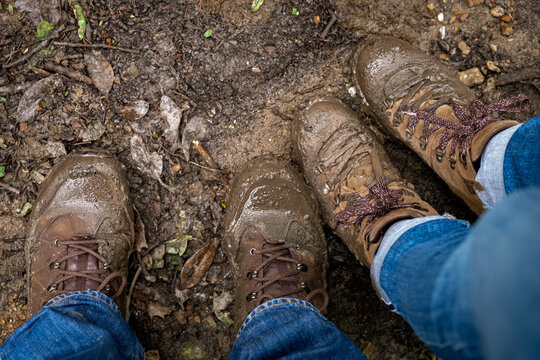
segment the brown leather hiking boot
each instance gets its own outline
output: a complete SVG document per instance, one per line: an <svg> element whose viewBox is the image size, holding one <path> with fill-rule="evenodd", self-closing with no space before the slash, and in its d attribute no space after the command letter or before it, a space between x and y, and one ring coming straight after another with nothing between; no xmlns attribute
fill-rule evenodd
<svg viewBox="0 0 540 360"><path fill-rule="evenodd" d="M263 157L252 160L241 170L232 183L227 212L224 220L226 247L233 268L236 290L234 310L237 330L247 316L255 307L271 299L285 297L302 299L310 302L320 310L325 313L328 300L326 292L325 272L327 267L327 247L320 223L316 200L298 174L290 165L281 160L270 157Z"/></svg>
<svg viewBox="0 0 540 360"><path fill-rule="evenodd" d="M114 299L121 310L124 308L122 293L126 283L127 270L129 254L134 242L133 212L123 166L113 157L101 152L95 152L84 154L71 154L53 168L42 186L32 212L27 233L26 251L29 280L29 306L32 314L37 313L46 302L55 296L66 292L89 289L102 292Z"/></svg>
<svg viewBox="0 0 540 360"><path fill-rule="evenodd" d="M483 211L483 206L474 189L482 190L481 185L475 181L476 172L475 168L487 143L495 134L516 124L518 122L493 119L490 115L496 111L517 112L525 110L530 104L529 99L524 95L502 100L487 106L477 99L473 92L460 81L457 73L445 65L404 41L389 36L369 36L361 45L355 56L353 67L357 88L363 99L369 113L374 116L387 131L404 142L426 162L472 210L479 214Z"/></svg>
<svg viewBox="0 0 540 360"><path fill-rule="evenodd" d="M385 151L372 132L360 122L356 114L337 99L318 100L294 120L293 127L293 136L296 155L302 166L305 178L315 191L321 207L323 219L344 242L362 264L370 266L380 243L383 231L397 220L438 214L431 206L420 199L419 195L404 184L396 168L391 164Z"/></svg>

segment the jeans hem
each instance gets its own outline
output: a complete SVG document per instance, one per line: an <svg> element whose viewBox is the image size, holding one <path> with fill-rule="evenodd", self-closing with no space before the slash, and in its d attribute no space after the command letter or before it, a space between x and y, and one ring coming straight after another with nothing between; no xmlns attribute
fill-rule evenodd
<svg viewBox="0 0 540 360"><path fill-rule="evenodd" d="M306 301L300 299L292 298L279 298L270 300L258 306L248 314L248 315L240 328L236 337L238 338L241 334L246 326L256 317L264 311L279 306L288 305L292 305L302 307L311 311L313 311L319 315L323 318L325 318L316 307L310 303Z"/></svg>

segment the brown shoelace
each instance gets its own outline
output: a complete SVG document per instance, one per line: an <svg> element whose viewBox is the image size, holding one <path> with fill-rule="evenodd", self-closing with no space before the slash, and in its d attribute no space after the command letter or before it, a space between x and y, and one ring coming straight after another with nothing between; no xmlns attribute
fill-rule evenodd
<svg viewBox="0 0 540 360"><path fill-rule="evenodd" d="M248 299L248 301L255 301L259 305L275 298L282 298L294 295L294 298L299 298L302 300L310 302L317 295L322 296L323 304L319 309L321 312L325 312L328 304L328 294L321 288L311 291L307 288L301 289L301 288L281 293L276 296L271 296L263 294L263 290L274 283L282 281L294 283L298 282L297 275L307 270L307 265L303 264L299 264L297 260L293 259L289 249L295 245L280 245L267 243L268 246L262 249L255 249L251 251L255 255L260 255L265 259L258 267L251 271L255 274L257 274L273 262L278 261L292 263L294 266L294 270L288 273L270 277L255 277L256 281L251 293L254 297ZM305 296L301 295L305 291Z"/></svg>
<svg viewBox="0 0 540 360"><path fill-rule="evenodd" d="M371 227L374 221L388 213L390 211L395 209L415 207L413 204L399 203L403 195L403 190L390 190L387 185L385 180L381 179L374 185L369 188L369 194L362 197L355 193L348 196L346 208L336 214L334 218L337 227L347 227L353 225L360 224L367 216L367 225ZM373 239L374 243L379 239Z"/></svg>
<svg viewBox="0 0 540 360"><path fill-rule="evenodd" d="M521 94L514 97L503 99L486 106L481 100L473 100L467 108L456 105L452 106L456 118L460 120L461 124L444 119L434 114L436 107L420 111L414 106L407 109L407 106L400 107L399 111L409 115L407 126L408 130L414 132L415 127L419 121L424 121L421 141L426 142L429 137L436 131L442 128L444 129L440 139L438 150L444 152L451 141L449 156L454 156L457 147L461 156L465 155L467 150L471 146L474 136L484 127L499 119L489 119L489 115L498 112L508 112L517 113L525 110L530 106L531 102L527 96Z"/></svg>
<svg viewBox="0 0 540 360"><path fill-rule="evenodd" d="M51 268L59 271L59 273L54 283L48 286L48 291L55 296L67 292L65 289L59 290L58 285L75 278L87 279L99 283L95 291L102 292L108 292L113 289L109 282L116 278L121 278L121 284L117 290L109 296L113 300L119 297L126 285L126 278L120 271L110 272L110 267L105 258L101 256L98 252L93 249L98 249L98 241L90 236L73 237L69 240L55 240L55 245L60 246L65 245L69 248L76 250L65 255L51 263ZM74 271L61 268L63 263L71 259L85 254L94 257L103 264L103 268L92 270L80 270Z"/></svg>

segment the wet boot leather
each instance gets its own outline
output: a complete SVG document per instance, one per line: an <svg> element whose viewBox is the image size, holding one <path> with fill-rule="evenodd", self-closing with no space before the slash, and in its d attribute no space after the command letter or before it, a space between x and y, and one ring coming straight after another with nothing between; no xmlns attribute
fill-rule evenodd
<svg viewBox="0 0 540 360"><path fill-rule="evenodd" d="M487 143L495 134L517 124L517 122L494 119L490 116L493 112L500 111L515 112L522 111L531 103L524 95L502 100L488 106L479 101L471 90L460 81L457 73L447 66L404 41L388 36L370 36L365 39L356 53L353 65L354 75L357 88L367 110L391 134L405 143L423 159L476 214L483 212L483 206L475 191L483 188L475 181L476 175L475 165L479 162L483 150Z"/></svg>
<svg viewBox="0 0 540 360"><path fill-rule="evenodd" d="M420 198L418 194L403 182L397 170L389 160L385 151L373 133L365 125L361 124L356 114L349 108L336 99L326 99L317 101L295 119L293 126L293 137L296 156L303 169L304 176L308 184L314 189L320 205L323 219L344 242L360 262L366 266L370 266L380 243L383 231L393 223L401 219L412 218L438 214L434 209Z"/></svg>
<svg viewBox="0 0 540 360"><path fill-rule="evenodd" d="M325 272L327 268L327 246L320 223L316 200L298 173L285 161L270 157L262 157L253 160L246 164L233 181L229 195L227 211L224 221L225 227L224 238L229 259L232 264L236 291L234 306L234 318L237 331L251 310L270 299L286 297L302 299L310 302L324 313L329 299L325 291Z"/></svg>
<svg viewBox="0 0 540 360"><path fill-rule="evenodd" d="M54 166L41 188L31 214L27 235L26 251L29 280L29 307L32 315L37 313L46 302L55 296L66 292L89 289L103 292L114 300L122 311L124 306L122 294L126 281L129 254L134 244L133 212L123 166L113 157L101 152L68 155L63 161Z"/></svg>

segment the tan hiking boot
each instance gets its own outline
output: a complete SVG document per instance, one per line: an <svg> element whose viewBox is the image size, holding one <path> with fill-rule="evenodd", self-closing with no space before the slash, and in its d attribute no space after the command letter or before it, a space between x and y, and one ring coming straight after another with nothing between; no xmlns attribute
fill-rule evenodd
<svg viewBox="0 0 540 360"><path fill-rule="evenodd" d="M326 292L325 272L327 268L327 247L320 223L316 200L299 175L290 165L281 160L270 157L262 157L251 161L241 170L232 183L227 211L224 221L226 248L233 268L236 290L234 310L237 330L246 317L254 308L268 300L285 297L302 299L310 302L324 313L328 300Z"/></svg>
<svg viewBox="0 0 540 360"><path fill-rule="evenodd" d="M369 113L375 117L387 131L404 142L424 160L472 210L479 214L484 208L475 191L484 189L475 181L476 173L475 168L487 143L495 134L519 123L495 119L489 116L496 111L517 112L525 110L531 101L524 95L502 100L487 106L477 99L473 92L460 81L456 72L404 41L389 36L369 36L361 45L355 56L353 67L356 84Z"/></svg>
<svg viewBox="0 0 540 360"><path fill-rule="evenodd" d="M126 283L128 261L130 252L134 244L133 212L123 166L113 157L101 152L94 152L85 154L69 155L61 162L54 166L41 188L30 218L26 246L26 251L29 280L29 306L32 314L36 314L46 302L55 296L67 292L90 289L102 292L115 300L120 309L124 308L122 293Z"/></svg>
<svg viewBox="0 0 540 360"><path fill-rule="evenodd" d="M314 189L321 208L323 219L344 242L362 264L370 266L380 243L383 231L397 220L438 214L431 206L420 199L417 193L405 185L397 170L389 160L385 151L374 135L365 125L361 124L356 114L337 99L329 99L316 102L294 120L293 127L293 136L296 155L302 166L306 180Z"/></svg>

